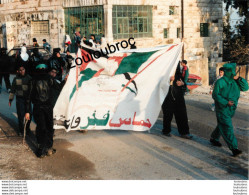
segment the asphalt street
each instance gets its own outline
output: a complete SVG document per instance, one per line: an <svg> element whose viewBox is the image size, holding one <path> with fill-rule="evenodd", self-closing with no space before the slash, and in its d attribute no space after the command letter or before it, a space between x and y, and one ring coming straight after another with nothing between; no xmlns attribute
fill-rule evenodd
<svg viewBox="0 0 249 195"><path fill-rule="evenodd" d="M22 144L22 138L16 135L17 123L15 103L14 100L10 109L8 105L8 95L4 86L0 98L0 180L17 179L78 179L82 180L89 179L129 179L176 180L222 180L229 180L248 179L248 121L249 105L247 101L240 101L237 111L233 119L233 123L235 128L235 134L238 140L239 148L243 149L243 154L239 157L235 158L231 156L231 153L223 141L223 147L219 148L210 145L209 141L209 137L216 124L215 112L212 112L209 107L212 102L211 96L203 94L190 94L185 97L187 106L190 130L194 137L193 140L187 140L179 137L174 120L172 123L173 128L172 137L168 137L161 135L162 123L162 114L160 113L157 123L147 132L137 132L117 130L93 131L89 131L86 133L81 133L77 131L66 132L63 130L56 130L54 139L55 141L54 146L58 152L52 156L41 159L36 158L34 153L35 149L35 125L33 122L31 128L34 133L27 138L25 145Z"/></svg>

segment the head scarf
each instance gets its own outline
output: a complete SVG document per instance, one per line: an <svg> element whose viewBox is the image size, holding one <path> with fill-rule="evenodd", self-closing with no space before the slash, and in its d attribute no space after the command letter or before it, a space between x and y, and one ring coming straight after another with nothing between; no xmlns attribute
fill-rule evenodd
<svg viewBox="0 0 249 195"><path fill-rule="evenodd" d="M23 46L22 48L21 46L21 54L20 55L23 61L27 61L29 57L29 55L27 53L27 48Z"/></svg>
<svg viewBox="0 0 249 195"><path fill-rule="evenodd" d="M229 64L225 64L223 65L224 71L224 76L231 80L233 79L233 78L236 74L236 63L227 63Z"/></svg>

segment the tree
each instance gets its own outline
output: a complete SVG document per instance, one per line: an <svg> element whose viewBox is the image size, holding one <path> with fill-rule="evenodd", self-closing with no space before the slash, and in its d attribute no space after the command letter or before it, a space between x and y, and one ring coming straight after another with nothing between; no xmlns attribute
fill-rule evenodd
<svg viewBox="0 0 249 195"><path fill-rule="evenodd" d="M248 23L249 14L248 10L249 6L249 1L247 0L223 0L226 4L226 11L227 11L223 24L223 60L226 61L233 61L239 63L246 64L244 63L249 63L249 21ZM233 30L230 24L230 14L228 11L231 7L235 9L238 9L238 13L239 15L242 19L239 23L235 25L236 31L236 32Z"/></svg>

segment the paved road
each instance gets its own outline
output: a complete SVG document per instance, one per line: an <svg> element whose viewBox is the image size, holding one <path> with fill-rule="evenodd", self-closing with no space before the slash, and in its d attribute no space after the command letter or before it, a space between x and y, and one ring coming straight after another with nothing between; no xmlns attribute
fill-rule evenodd
<svg viewBox="0 0 249 195"><path fill-rule="evenodd" d="M224 180L231 179L235 180L240 179L248 179L248 125L247 121L249 106L245 103L240 105L234 119L234 123L236 128L235 132L239 142L239 146L243 149L244 154L238 158L234 158L230 156L230 152L225 144L222 148L216 148L210 145L208 139L211 132L216 124L215 114L207 109L209 105L212 101L208 95L191 95L186 97L190 128L194 136L194 140L186 140L179 137L176 129L173 127L173 136L169 138L161 135L162 123L162 115L160 115L157 122L149 132L115 131L89 131L85 133L74 131L67 133L62 130L57 130L55 134L55 147L58 151L55 155L41 159L36 158L33 152L35 148L34 134L27 138L27 143L22 146L22 139L16 136L14 129L17 128L17 121L15 111L15 101L10 109L8 106L8 95L4 90L0 97L0 126L2 130L0 132L0 179L92 179L190 179L196 179L200 180L207 179L220 179ZM33 123L32 129L36 128Z"/></svg>

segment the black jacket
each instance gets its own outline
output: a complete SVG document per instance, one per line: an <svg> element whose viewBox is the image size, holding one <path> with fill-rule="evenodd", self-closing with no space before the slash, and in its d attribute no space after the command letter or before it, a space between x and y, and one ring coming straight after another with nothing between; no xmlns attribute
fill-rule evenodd
<svg viewBox="0 0 249 195"><path fill-rule="evenodd" d="M42 63L44 63L42 56L40 53L33 53L30 58L30 63L29 67L27 71L29 74L33 76L36 71L36 66Z"/></svg>
<svg viewBox="0 0 249 195"><path fill-rule="evenodd" d="M0 73L2 74L6 73L4 74L7 74L14 72L12 71L15 70L15 67L10 67L9 64L9 59L7 54L0 54Z"/></svg>
<svg viewBox="0 0 249 195"><path fill-rule="evenodd" d="M171 85L169 89L168 96L172 96L170 97L174 100L180 99L178 98L182 99L185 93L186 89L186 83L184 81L184 76L183 78L181 70L180 68L180 64L178 64L175 74L175 78L172 85ZM180 81L184 82L184 85L182 86L177 86L176 82L182 80Z"/></svg>
<svg viewBox="0 0 249 195"><path fill-rule="evenodd" d="M34 105L35 106L53 106L53 101L54 101L53 97L53 93L52 91L56 89L60 90L61 88L46 72L40 72L30 81L29 86L29 94L26 100L26 102L25 109L26 113L31 111L30 104L31 101Z"/></svg>
<svg viewBox="0 0 249 195"><path fill-rule="evenodd" d="M62 73L63 69L64 68L66 63L64 59L61 57L59 57L59 58L54 55L49 59L48 63L49 67L49 69L55 68L57 71L58 72L56 78L57 79L61 81L62 77Z"/></svg>
<svg viewBox="0 0 249 195"><path fill-rule="evenodd" d="M67 71L68 73L71 68L73 63L74 58L70 55L67 55L65 56L66 66Z"/></svg>

